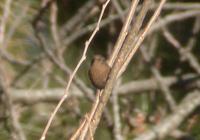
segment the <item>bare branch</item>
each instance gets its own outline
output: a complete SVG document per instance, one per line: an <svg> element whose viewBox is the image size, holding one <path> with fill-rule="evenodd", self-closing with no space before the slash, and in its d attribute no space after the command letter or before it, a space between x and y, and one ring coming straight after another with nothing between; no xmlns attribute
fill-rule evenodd
<svg viewBox="0 0 200 140"><path fill-rule="evenodd" d="M185 118L196 108L200 105L200 94L198 91L194 91L196 92L189 93L187 97L185 97L185 98L176 109L173 114L170 115L164 119L154 127L152 129L145 132L141 135L133 139L136 140L147 140L162 139L168 135L171 132L178 127Z"/></svg>

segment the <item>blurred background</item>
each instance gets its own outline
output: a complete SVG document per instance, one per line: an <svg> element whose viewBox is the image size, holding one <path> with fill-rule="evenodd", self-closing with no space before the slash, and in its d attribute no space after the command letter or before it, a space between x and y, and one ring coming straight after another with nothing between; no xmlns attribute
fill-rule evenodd
<svg viewBox="0 0 200 140"><path fill-rule="evenodd" d="M0 0L0 94L1 98L0 103L0 140L12 139L19 140L32 140L39 139L51 113L62 96L69 77L80 59L83 52L85 42L90 36L96 25L103 3L107 0L16 0ZM186 96L194 91L200 90L200 0L167 0L158 19L153 25L147 37L138 51L131 61L125 72L116 83L118 85L106 108L95 136L95 140L119 140L132 139L149 129L174 112L174 107L183 101ZM131 0L111 0L105 12L101 22L100 29L91 43L87 53L87 58L81 66L76 75L70 88L70 96L59 110L48 133L47 140L53 140L58 139L63 140L69 138L76 129L86 113L91 109L95 90L90 81L88 75L88 71L92 59L95 54L100 54L106 58L112 54L112 50L125 19ZM200 140L200 111L197 105L194 110L189 113L182 123L166 136L163 140ZM143 23L144 27L161 1L153 0L149 6L149 11ZM139 2L136 14L137 15L141 9L144 0ZM134 24L135 20L131 22Z"/></svg>

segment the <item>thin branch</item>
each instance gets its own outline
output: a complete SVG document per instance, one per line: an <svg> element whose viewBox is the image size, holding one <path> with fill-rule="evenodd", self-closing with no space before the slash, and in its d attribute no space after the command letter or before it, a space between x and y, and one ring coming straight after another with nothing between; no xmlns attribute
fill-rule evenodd
<svg viewBox="0 0 200 140"><path fill-rule="evenodd" d="M51 8L51 13L50 17L51 25L51 32L53 39L55 43L56 48L62 47L61 46L60 41L61 43L60 38L58 33L57 24L57 13L58 11L56 3L54 3L56 2L52 3Z"/></svg>
<svg viewBox="0 0 200 140"><path fill-rule="evenodd" d="M10 88L10 93L13 93L9 96L12 96L13 102L18 103L29 105L38 104L36 103L45 102L50 102L54 103L59 101L63 95L64 93L64 88L60 88L42 89L31 89L33 90L27 89L20 89L12 88L11 90ZM118 87L118 95L121 96L138 93L139 94L144 92L151 91L159 90L159 86L155 78L152 78L148 79L134 81L131 81L127 83L123 84ZM162 77L165 84L166 85L170 87L179 89L183 87L187 87L188 84L193 84L199 81L200 80L200 76L195 74L186 74L178 77L176 76L172 76ZM70 88L70 95L69 97L73 96L74 97L83 98L84 96L83 91L78 88L74 85L73 84Z"/></svg>
<svg viewBox="0 0 200 140"><path fill-rule="evenodd" d="M110 59L109 60L109 65L112 66L117 55L120 49L121 48L124 41L128 33L128 30L131 22L133 18L133 16L136 10L137 5L139 1L137 0L133 0L131 5L130 10L128 14L124 25L123 26L117 41L114 47L114 50Z"/></svg>
<svg viewBox="0 0 200 140"><path fill-rule="evenodd" d="M0 66L0 87L1 91L0 92L1 92L5 93L1 96L5 97L2 99L2 103L3 102L5 106L8 111L9 115L9 118L11 122L11 134L12 140L26 140L26 139L23 129L22 129L19 121L17 117L17 113L15 109L14 110L14 105L12 99L12 97L10 93L9 88L10 84L4 73L5 69L2 69L4 68Z"/></svg>
<svg viewBox="0 0 200 140"><path fill-rule="evenodd" d="M3 15L1 19L0 26L0 43L3 47L4 44L4 42L5 30L6 26L9 14L10 14L10 9L12 1L13 0L6 0L5 3L4 10L3 11Z"/></svg>
<svg viewBox="0 0 200 140"><path fill-rule="evenodd" d="M119 79L116 86L115 87L113 91L112 98L113 111L114 123L114 134L115 140L122 140L124 139L122 135L121 128L120 112L119 106L118 97L119 96L117 90L118 92L119 85L121 84L121 80Z"/></svg>
<svg viewBox="0 0 200 140"><path fill-rule="evenodd" d="M162 27L164 27L170 23L183 20L188 19L186 18L197 17L200 13L200 11L198 10L190 10L182 12L179 13L171 14L163 18L160 18L154 26L152 26L152 28L150 30L149 34L153 33L153 32L157 31Z"/></svg>
<svg viewBox="0 0 200 140"><path fill-rule="evenodd" d="M160 3L160 4L152 17L145 28L140 34L136 43L134 46L134 47L130 53L129 54L126 61L125 62L122 67L118 75L119 76L123 73L131 59L132 59L133 56L136 52L140 46L144 39L150 31L153 28L151 28L153 24L159 15L165 2L166 2L166 0L162 0Z"/></svg>
<svg viewBox="0 0 200 140"><path fill-rule="evenodd" d="M145 0L143 4L142 5L141 10L137 17L135 22L132 26L131 30L124 44L126 46L133 46L131 47L135 46L138 36L137 38L138 33L140 30L145 17L149 9L149 5L150 5L152 1L150 0L146 1ZM120 75L126 68L126 67L128 64L130 60L129 59L133 58L130 56L128 57L129 52L128 52L126 57L127 57L128 60L124 63L122 68L121 69L119 73ZM134 50L133 48L132 50Z"/></svg>

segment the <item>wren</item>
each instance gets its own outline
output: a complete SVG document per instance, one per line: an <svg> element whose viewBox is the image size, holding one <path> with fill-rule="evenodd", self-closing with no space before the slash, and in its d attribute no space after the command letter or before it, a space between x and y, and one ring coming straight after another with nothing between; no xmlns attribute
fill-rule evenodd
<svg viewBox="0 0 200 140"><path fill-rule="evenodd" d="M95 55L92 61L89 71L89 76L92 83L97 89L103 89L105 86L106 82L108 78L109 72L110 74L110 69L111 69L109 65L107 64L106 60L103 56L99 55Z"/></svg>

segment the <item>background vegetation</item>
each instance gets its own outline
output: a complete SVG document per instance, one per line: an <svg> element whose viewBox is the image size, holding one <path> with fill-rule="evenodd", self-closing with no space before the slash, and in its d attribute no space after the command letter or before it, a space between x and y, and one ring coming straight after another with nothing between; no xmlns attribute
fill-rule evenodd
<svg viewBox="0 0 200 140"><path fill-rule="evenodd" d="M96 25L104 0L16 0L0 0L0 90L1 96L0 109L0 140L10 139L23 140L32 140L39 139L49 118L51 113L63 94L70 75L79 61L84 49L84 43L90 36ZM174 0L167 0L158 19L153 25L148 35L138 51L131 61L126 70L119 79L117 89L107 105L99 126L95 135L95 139L99 140L103 139L107 140L114 139L118 140L127 139L133 139L149 130L170 116L181 110L186 110L189 105L187 97L194 92L200 94L199 90L200 86L200 18L200 4L199 0L186 0L182 1ZM111 55L113 47L117 39L126 17L128 8L130 8L131 0L111 0L105 12L101 22L100 29L91 43L87 53L87 58L81 66L76 75L70 88L70 95L59 110L48 133L47 140L53 140L58 139L62 140L69 138L76 129L86 113L91 109L92 101L91 96L94 96L95 90L90 81L88 75L88 71L92 59L95 54L100 54L107 58ZM196 140L200 140L200 127L199 104L197 103L191 111L180 117L183 121L178 125L173 127L162 139L171 140L181 139ZM145 26L160 2L156 0L151 0L150 9L141 27ZM140 1L135 16L137 16L144 1ZM180 107L178 111L174 108L185 103L188 106ZM195 96L189 100L191 104L195 102ZM173 124L173 121L168 120L169 124ZM132 24L136 22L134 17Z"/></svg>

